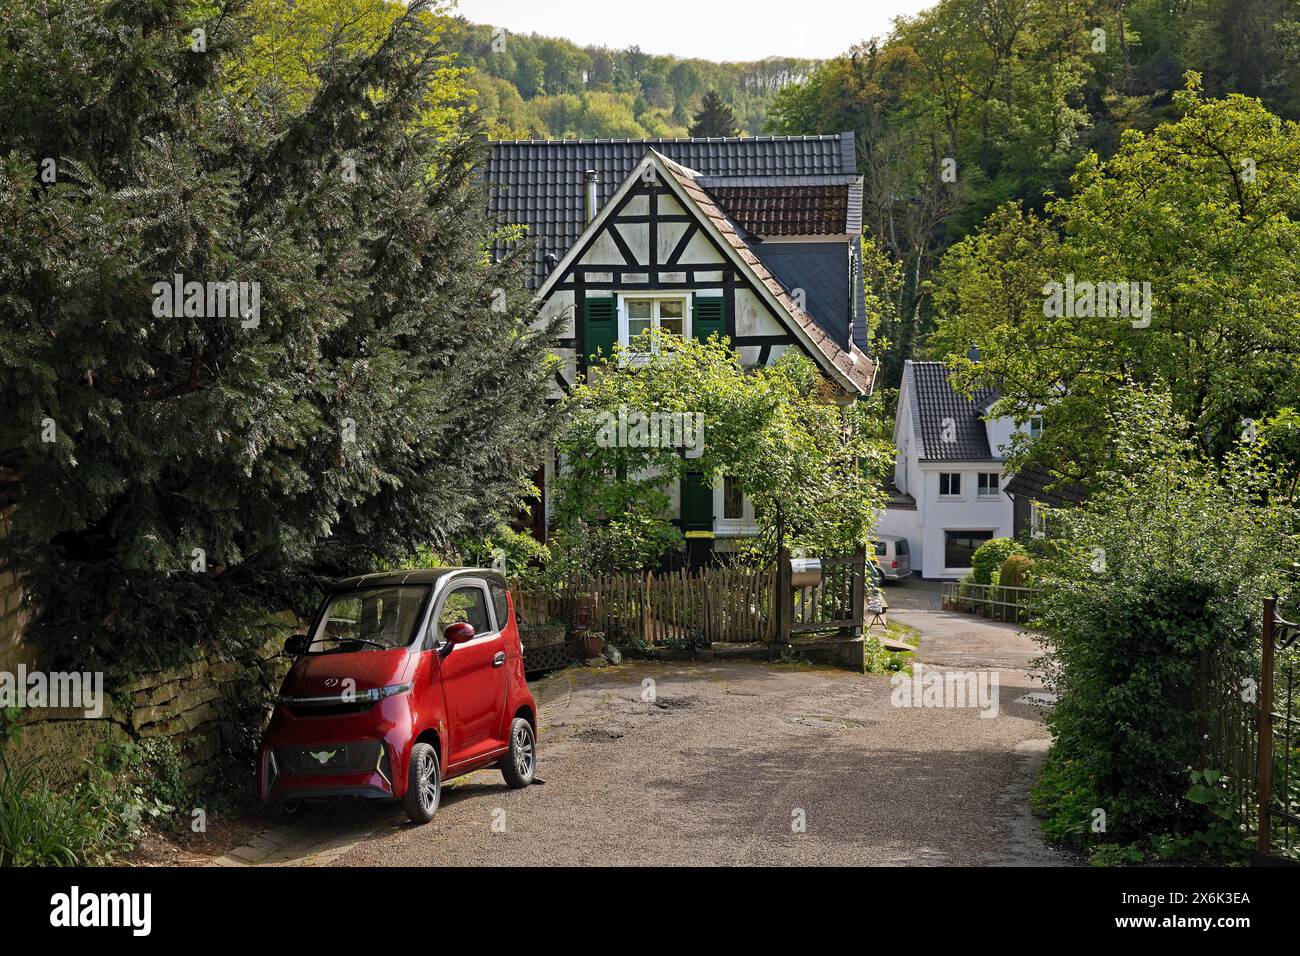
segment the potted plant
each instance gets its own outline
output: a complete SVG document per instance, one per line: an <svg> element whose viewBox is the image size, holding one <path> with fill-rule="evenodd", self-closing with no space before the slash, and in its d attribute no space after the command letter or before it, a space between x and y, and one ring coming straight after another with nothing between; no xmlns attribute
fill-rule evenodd
<svg viewBox="0 0 1300 956"><path fill-rule="evenodd" d="M579 642L586 659L593 659L602 655L604 632L585 630L575 631L575 637Z"/></svg>

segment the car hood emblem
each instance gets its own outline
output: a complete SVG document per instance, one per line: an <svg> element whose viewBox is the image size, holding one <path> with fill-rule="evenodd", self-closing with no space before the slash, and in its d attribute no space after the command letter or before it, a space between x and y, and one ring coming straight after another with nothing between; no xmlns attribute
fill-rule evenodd
<svg viewBox="0 0 1300 956"><path fill-rule="evenodd" d="M329 687L334 687L338 686L340 682L339 678L335 677L331 677L324 680L324 686Z"/></svg>
<svg viewBox="0 0 1300 956"><path fill-rule="evenodd" d="M309 756L316 760L322 765L324 765L337 754L337 751L321 751L319 752L308 752L308 756Z"/></svg>

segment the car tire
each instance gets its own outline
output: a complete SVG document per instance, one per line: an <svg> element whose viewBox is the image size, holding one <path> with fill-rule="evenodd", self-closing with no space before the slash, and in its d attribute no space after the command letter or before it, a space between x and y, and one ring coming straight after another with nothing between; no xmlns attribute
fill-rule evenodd
<svg viewBox="0 0 1300 956"><path fill-rule="evenodd" d="M535 735L531 724L526 718L515 718L512 723L510 735L509 751L500 765L505 781L509 787L517 789L527 787L533 782L537 761L537 749Z"/></svg>
<svg viewBox="0 0 1300 956"><path fill-rule="evenodd" d="M410 820L417 824L425 824L431 821L437 810L440 800L441 781L440 766L436 749L428 743L417 743L412 747L408 768L406 794L403 801L405 810Z"/></svg>

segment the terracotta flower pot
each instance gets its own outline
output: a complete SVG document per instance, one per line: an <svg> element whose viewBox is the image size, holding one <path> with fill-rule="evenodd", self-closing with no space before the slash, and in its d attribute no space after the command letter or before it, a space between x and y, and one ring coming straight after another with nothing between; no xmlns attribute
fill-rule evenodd
<svg viewBox="0 0 1300 956"><path fill-rule="evenodd" d="M603 645L603 634L598 632L583 632L579 637L584 655L586 659L592 659L601 656Z"/></svg>

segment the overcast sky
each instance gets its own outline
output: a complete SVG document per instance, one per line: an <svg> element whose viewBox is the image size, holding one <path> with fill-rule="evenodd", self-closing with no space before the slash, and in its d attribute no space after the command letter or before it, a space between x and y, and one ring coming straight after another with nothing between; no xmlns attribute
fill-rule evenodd
<svg viewBox="0 0 1300 956"><path fill-rule="evenodd" d="M934 0L735 0L534 0L459 0L456 12L472 22L502 26L512 32L564 37L581 45L603 45L618 49L638 44L645 52L719 60L754 60L777 55L827 59L845 51L855 42L887 33L894 16L914 13L933 5Z"/></svg>

